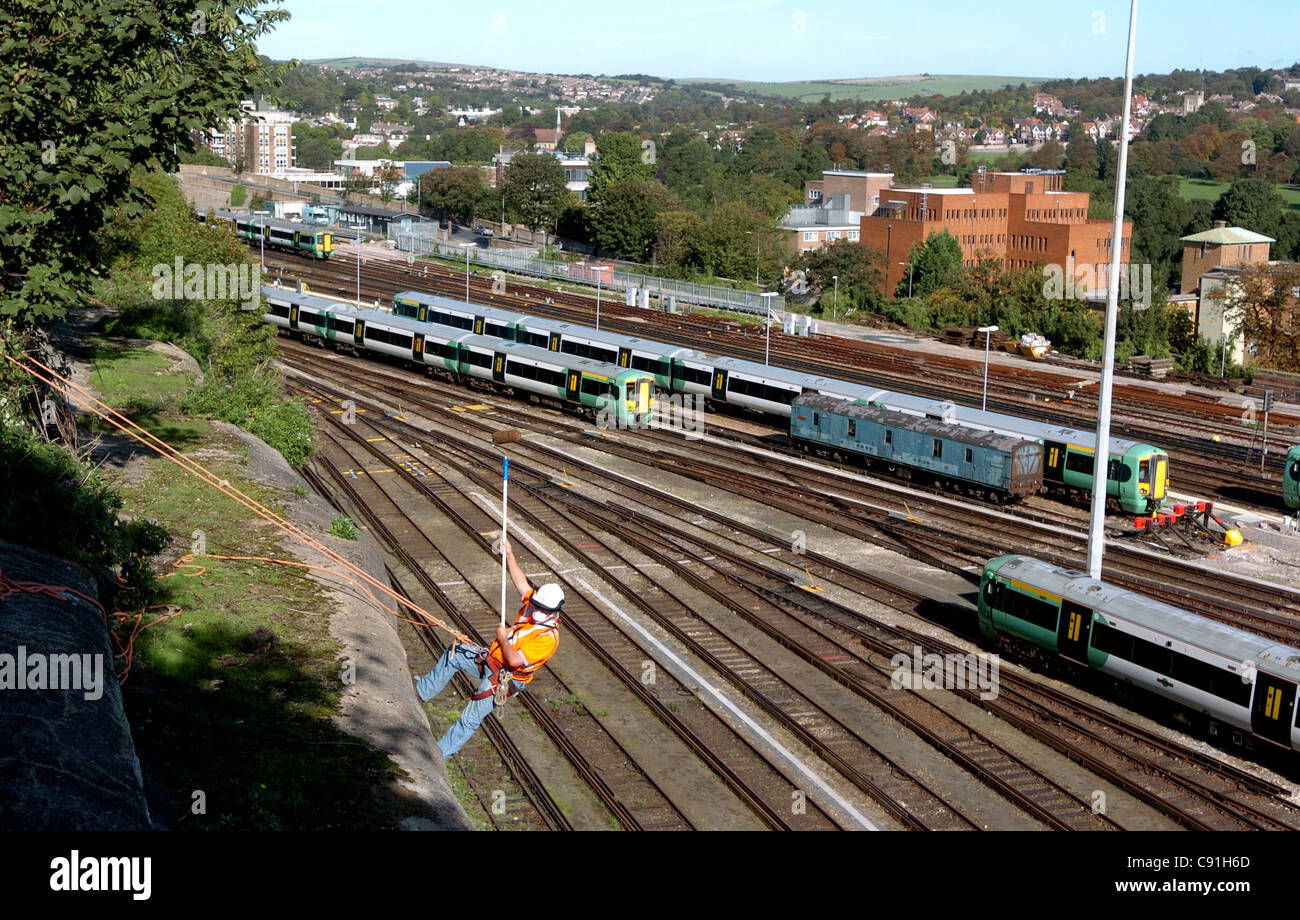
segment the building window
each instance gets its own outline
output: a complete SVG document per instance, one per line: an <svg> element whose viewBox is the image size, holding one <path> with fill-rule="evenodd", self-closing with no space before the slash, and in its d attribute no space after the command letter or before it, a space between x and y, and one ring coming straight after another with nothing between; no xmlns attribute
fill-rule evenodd
<svg viewBox="0 0 1300 920"><path fill-rule="evenodd" d="M832 241L840 239L840 231L827 231L826 236L827 241Z"/></svg>
<svg viewBox="0 0 1300 920"><path fill-rule="evenodd" d="M813 231L805 231L803 234L803 242L809 242L816 241L818 237L817 232Z"/></svg>
<svg viewBox="0 0 1300 920"><path fill-rule="evenodd" d="M848 239L851 241L858 241L860 237L860 232L857 230L849 230L848 233Z"/></svg>

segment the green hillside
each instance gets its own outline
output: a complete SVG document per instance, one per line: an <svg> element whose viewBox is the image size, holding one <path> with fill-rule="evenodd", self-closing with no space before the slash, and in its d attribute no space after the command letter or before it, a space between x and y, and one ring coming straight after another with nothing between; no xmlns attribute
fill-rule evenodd
<svg viewBox="0 0 1300 920"><path fill-rule="evenodd" d="M1010 85L1017 88L1020 84L1034 85L1046 78L1038 77L971 75L923 75L817 81L767 82L723 80L684 80L678 82L706 82L712 84L732 84L739 93L749 93L793 99L805 102L816 102L829 95L832 100L857 99L868 101L881 101L911 97L919 94L934 95L950 95L981 90L995 90Z"/></svg>

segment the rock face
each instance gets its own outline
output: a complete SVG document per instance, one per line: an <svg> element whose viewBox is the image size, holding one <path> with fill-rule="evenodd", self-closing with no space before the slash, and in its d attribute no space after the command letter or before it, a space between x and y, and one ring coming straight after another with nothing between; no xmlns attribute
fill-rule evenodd
<svg viewBox="0 0 1300 920"><path fill-rule="evenodd" d="M8 593L0 587L0 790L0 830L139 830L151 828L139 767L113 666L113 654L101 611L73 594L66 601L35 593ZM7 580L70 587L95 598L94 580L83 570L63 561L0 541L0 576Z"/></svg>

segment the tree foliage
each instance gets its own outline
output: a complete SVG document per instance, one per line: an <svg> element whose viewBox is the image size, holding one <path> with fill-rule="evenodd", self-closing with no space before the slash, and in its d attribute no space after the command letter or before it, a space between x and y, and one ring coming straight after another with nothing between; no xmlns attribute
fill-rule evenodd
<svg viewBox="0 0 1300 920"><path fill-rule="evenodd" d="M445 218L467 224L472 222L479 211L487 209L493 194L486 184L479 169L472 167L451 167L436 170L423 175L419 184L422 196L420 205L429 207Z"/></svg>
<svg viewBox="0 0 1300 920"><path fill-rule="evenodd" d="M676 195L661 183L644 179L628 179L612 183L606 188L599 201L591 207L590 222L593 238L599 247L619 258L641 261L649 258L651 245L655 235L655 216L662 212L679 210L680 203Z"/></svg>
<svg viewBox="0 0 1300 920"><path fill-rule="evenodd" d="M564 169L553 155L542 153L515 153L504 172L506 201L512 212L518 215L525 224L534 230L553 224L563 212L569 198Z"/></svg>
<svg viewBox="0 0 1300 920"><path fill-rule="evenodd" d="M1233 290L1229 310L1235 321L1229 320L1245 338L1261 366L1282 371L1300 371L1300 264L1293 263L1261 264L1243 267Z"/></svg>
<svg viewBox="0 0 1300 920"><path fill-rule="evenodd" d="M928 236L925 241L912 247L908 257L907 275L897 286L894 296L913 296L924 297L939 289L956 287L963 280L965 273L961 248L956 238L946 230Z"/></svg>
<svg viewBox="0 0 1300 920"><path fill-rule="evenodd" d="M192 134L220 125L239 112L239 102L264 85L266 72L255 55L255 39L288 15L282 10L263 10L261 0L186 0L165 4L143 4L133 0L7 0L0 11L0 161L0 313L31 322L59 315L86 290L90 273L102 266L102 256L93 241L108 212L121 202L129 215L142 213L146 199L131 175L152 166L175 170L181 149L193 150Z"/></svg>

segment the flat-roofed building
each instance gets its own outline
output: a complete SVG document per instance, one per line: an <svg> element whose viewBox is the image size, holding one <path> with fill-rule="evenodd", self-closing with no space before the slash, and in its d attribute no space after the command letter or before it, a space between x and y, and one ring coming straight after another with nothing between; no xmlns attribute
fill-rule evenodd
<svg viewBox="0 0 1300 920"><path fill-rule="evenodd" d="M881 205L861 219L861 243L885 255L885 292L890 295L907 273L907 262L912 247L945 230L958 240L966 269L987 258L999 259L1008 270L1040 265L1056 265L1074 281L1090 281L1100 290L1108 283L1112 222L1087 219L1089 195L1061 190L1062 172L1030 170L1017 173L976 173L972 188L893 188L882 194ZM1127 264L1132 230L1131 222L1123 223L1121 262Z"/></svg>
<svg viewBox="0 0 1300 920"><path fill-rule="evenodd" d="M778 230L786 232L793 250L798 253L817 248L840 239L858 241L862 212L851 209L850 195L842 193L819 204L793 206L777 226Z"/></svg>

